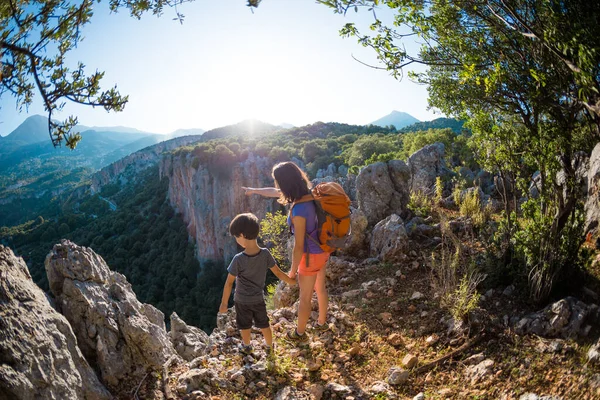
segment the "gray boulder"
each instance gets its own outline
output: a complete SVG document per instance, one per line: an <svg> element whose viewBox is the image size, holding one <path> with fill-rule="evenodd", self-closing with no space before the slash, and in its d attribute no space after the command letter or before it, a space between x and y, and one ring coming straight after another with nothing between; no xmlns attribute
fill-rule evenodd
<svg viewBox="0 0 600 400"><path fill-rule="evenodd" d="M169 337L176 351L184 360L189 361L206 354L210 351L211 345L211 341L208 335L202 330L196 327L187 325L174 311L170 316L171 330L169 333Z"/></svg>
<svg viewBox="0 0 600 400"><path fill-rule="evenodd" d="M492 194L494 186L494 178L492 174L484 170L479 170L476 175L474 179L474 184L479 187L487 194Z"/></svg>
<svg viewBox="0 0 600 400"><path fill-rule="evenodd" d="M407 234L402 220L398 215L394 214L377 224L373 229L370 247L370 256L378 258L385 262L398 262L405 259L409 243Z"/></svg>
<svg viewBox="0 0 600 400"><path fill-rule="evenodd" d="M165 362L176 353L167 335L162 312L150 305L139 303L130 285L122 274L111 271L102 258L90 249L78 246L64 239L60 244L55 245L47 257L45 262L50 288L65 316L73 328L80 348L85 356L100 372L103 381L109 388L118 388L124 382L138 381L150 370L160 370Z"/></svg>
<svg viewBox="0 0 600 400"><path fill-rule="evenodd" d="M419 191L428 194L433 193L433 188L435 184L436 177L441 176L447 173L445 166L444 158L445 146L442 142L438 142L426 146L412 154L408 159L407 164L411 175L410 186L410 190L414 192Z"/></svg>
<svg viewBox="0 0 600 400"><path fill-rule="evenodd" d="M338 168L338 174L341 176L347 176L349 171L348 167L344 165L340 165Z"/></svg>
<svg viewBox="0 0 600 400"><path fill-rule="evenodd" d="M360 210L366 215L369 225L372 226L386 217L395 213L401 214L405 209L409 199L409 187L410 171L407 165L403 161L393 160L386 163L380 162L369 165L361 170L356 179L356 183L357 199Z"/></svg>
<svg viewBox="0 0 600 400"><path fill-rule="evenodd" d="M342 253L350 255L359 255L364 250L367 231L368 221L366 215L361 210L351 207L351 233L347 240L344 247L341 251Z"/></svg>
<svg viewBox="0 0 600 400"><path fill-rule="evenodd" d="M325 176L332 176L332 177L337 175L337 169L334 163L330 163L332 164L329 164L325 172Z"/></svg>
<svg viewBox="0 0 600 400"><path fill-rule="evenodd" d="M111 395L101 383L77 346L77 340L66 318L57 312L50 304L44 292L34 284L25 263L21 258L17 258L9 248L0 245L0 314L0 399L84 399L89 400L112 399Z"/></svg>
<svg viewBox="0 0 600 400"><path fill-rule="evenodd" d="M515 330L518 334L525 334L532 333L544 337L553 337L574 338L582 336L585 328L584 323L588 314L592 314L595 308L584 303L572 297L567 297L548 306L542 310L528 315L522 318L516 323Z"/></svg>
<svg viewBox="0 0 600 400"><path fill-rule="evenodd" d="M470 185L474 184L475 175L473 171L467 167L463 166L461 167L460 167L458 172L461 178L462 178Z"/></svg>

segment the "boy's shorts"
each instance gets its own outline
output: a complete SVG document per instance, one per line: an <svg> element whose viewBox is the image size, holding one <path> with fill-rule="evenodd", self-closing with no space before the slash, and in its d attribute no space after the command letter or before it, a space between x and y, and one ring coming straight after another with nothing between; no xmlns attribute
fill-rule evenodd
<svg viewBox="0 0 600 400"><path fill-rule="evenodd" d="M235 302L236 320L238 329L243 330L252 328L253 322L256 327L260 329L268 328L270 326L265 303L247 304L236 303Z"/></svg>
<svg viewBox="0 0 600 400"><path fill-rule="evenodd" d="M298 270L299 275L309 276L316 275L319 271L325 267L329 257L331 253L324 252L317 254L308 254L309 258L308 266L306 266L306 259L307 253L304 253L301 259Z"/></svg>

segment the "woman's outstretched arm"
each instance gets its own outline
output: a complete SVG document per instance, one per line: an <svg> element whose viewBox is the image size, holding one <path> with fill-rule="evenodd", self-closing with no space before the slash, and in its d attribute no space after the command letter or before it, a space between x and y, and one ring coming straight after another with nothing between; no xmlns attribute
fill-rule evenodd
<svg viewBox="0 0 600 400"><path fill-rule="evenodd" d="M280 190L274 187L257 188L243 187L241 189L245 190L245 194L248 195L256 194L260 195L264 197L270 197L277 198L281 196L281 194Z"/></svg>

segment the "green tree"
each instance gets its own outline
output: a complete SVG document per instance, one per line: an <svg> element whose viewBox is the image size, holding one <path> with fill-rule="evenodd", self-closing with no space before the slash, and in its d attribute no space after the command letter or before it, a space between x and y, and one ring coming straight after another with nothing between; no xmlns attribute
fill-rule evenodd
<svg viewBox="0 0 600 400"><path fill-rule="evenodd" d="M352 145L352 146L345 150L342 155L346 164L349 166L360 166L364 165L365 161L375 155L389 153L390 147L394 147L399 148L399 143L392 138L392 136L388 137L381 135L368 135L359 137Z"/></svg>
<svg viewBox="0 0 600 400"><path fill-rule="evenodd" d="M62 238L70 232L71 230L68 224L64 223L62 223L58 228L58 235Z"/></svg>
<svg viewBox="0 0 600 400"><path fill-rule="evenodd" d="M325 155L327 152L327 147L323 140L312 140L305 143L302 149L302 157L305 163L313 162L317 157Z"/></svg>
<svg viewBox="0 0 600 400"><path fill-rule="evenodd" d="M480 162L500 174L504 182L506 221L513 248L527 266L532 299L539 301L547 297L562 268L574 255L560 252L571 252L578 247L566 242L577 241L578 211L581 193L576 172L580 161L578 151L587 151L600 137L600 40L600 4L577 0L461 0L457 1L435 0L424 1L402 0L335 0L322 2L338 12L383 4L395 10L394 24L387 26L376 18L371 27L373 34L363 34L352 24L348 24L340 31L344 35L357 37L360 43L375 50L380 61L396 78L402 78L405 67L416 63L429 66L426 72L411 75L418 81L428 85L430 104L449 115L464 118L472 130ZM517 198L526 194L532 171L540 171L541 197L524 212L525 225L516 226L511 215L518 207ZM402 44L408 36L418 36L423 44L417 53ZM528 247L525 235L543 232L535 251ZM545 222L539 229L527 229L527 224L535 219ZM519 255L519 248L530 250Z"/></svg>

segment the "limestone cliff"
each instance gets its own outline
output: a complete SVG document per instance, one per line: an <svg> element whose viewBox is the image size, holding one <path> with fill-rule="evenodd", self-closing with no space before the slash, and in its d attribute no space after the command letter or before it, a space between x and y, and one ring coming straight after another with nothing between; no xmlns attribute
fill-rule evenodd
<svg viewBox="0 0 600 400"><path fill-rule="evenodd" d="M196 168L192 165L192 156L165 155L159 165L160 177L167 176L170 180L168 194L171 205L181 214L189 233L196 240L198 257L201 261L208 259L229 260L237 251L236 243L228 234L228 226L232 218L239 213L252 212L262 219L266 213L275 211L280 208L275 199L267 199L257 195L245 196L242 186L255 187L274 186L271 176L272 160L250 154L245 161L232 164L225 171L201 165Z"/></svg>
<svg viewBox="0 0 600 400"><path fill-rule="evenodd" d="M197 142L201 139L201 135L192 135L190 136L180 137L162 142L145 148L127 156L103 168L92 176L90 188L92 193L97 193L106 184L118 182L124 184L136 174L145 169L158 163L162 153L172 150L178 147L185 146Z"/></svg>

